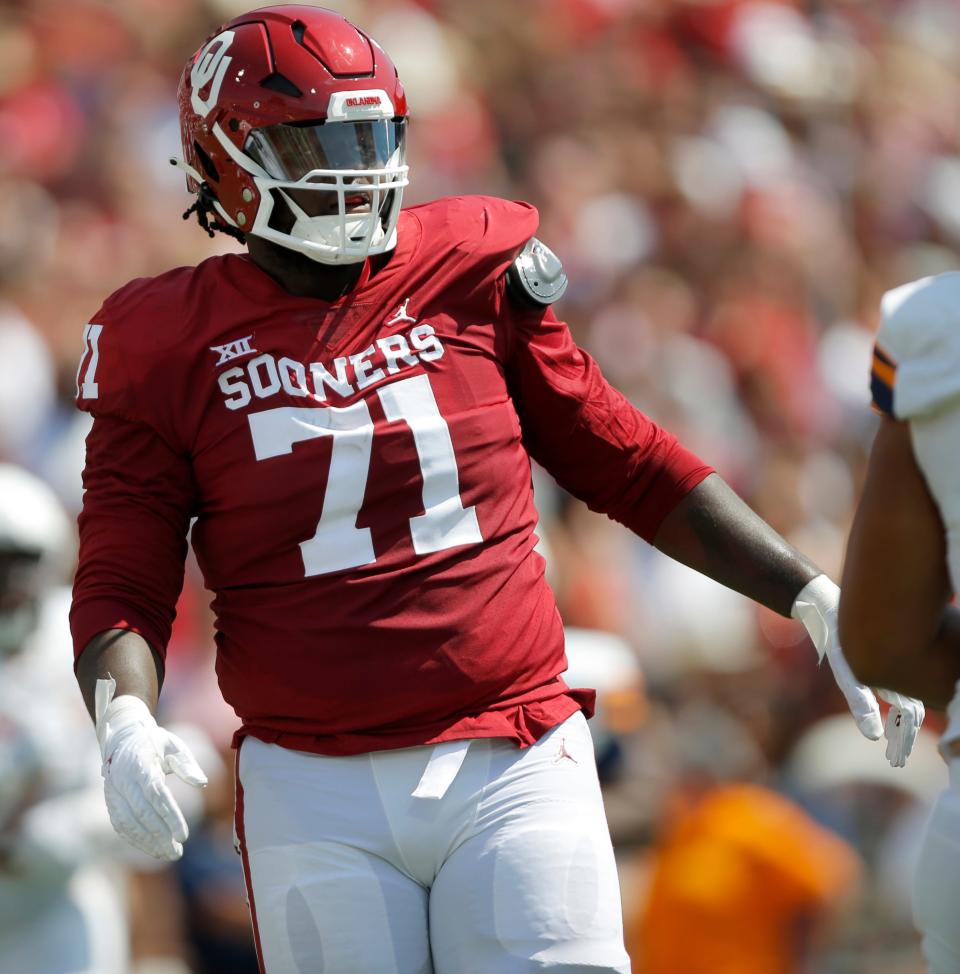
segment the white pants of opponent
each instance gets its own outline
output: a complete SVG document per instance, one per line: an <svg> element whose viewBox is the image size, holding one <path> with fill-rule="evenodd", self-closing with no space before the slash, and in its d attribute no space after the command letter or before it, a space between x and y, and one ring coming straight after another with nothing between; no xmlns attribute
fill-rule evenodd
<svg viewBox="0 0 960 974"><path fill-rule="evenodd" d="M957 974L960 970L960 756L950 760L950 786L940 794L934 806L924 838L915 878L913 902L915 923L923 936L922 944L924 956L929 966L929 974Z"/></svg>
<svg viewBox="0 0 960 974"><path fill-rule="evenodd" d="M262 970L269 974L525 974L542 971L629 974L630 964L624 949L618 877L600 795L590 735L585 719L579 712L524 751L499 738L339 757L308 754L245 738L237 760L237 832Z"/></svg>

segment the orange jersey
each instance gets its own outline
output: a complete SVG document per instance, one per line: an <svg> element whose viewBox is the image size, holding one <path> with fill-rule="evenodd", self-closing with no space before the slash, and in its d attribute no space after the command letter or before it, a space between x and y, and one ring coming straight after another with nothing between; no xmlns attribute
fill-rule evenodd
<svg viewBox="0 0 960 974"><path fill-rule="evenodd" d="M652 885L644 914L627 933L632 958L644 974L794 974L800 970L800 935L817 913L848 890L859 872L857 856L847 844L812 821L801 809L771 791L748 785L734 785L718 788L680 818L657 849Z"/></svg>

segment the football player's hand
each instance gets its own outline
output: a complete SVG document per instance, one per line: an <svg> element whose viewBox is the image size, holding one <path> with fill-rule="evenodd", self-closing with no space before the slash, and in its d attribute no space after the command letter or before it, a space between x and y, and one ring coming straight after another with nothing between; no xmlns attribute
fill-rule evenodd
<svg viewBox="0 0 960 974"><path fill-rule="evenodd" d="M111 700L97 716L97 733L103 760L102 771L106 804L113 828L131 844L154 858L173 861L180 858L188 832L186 821L165 782L165 775L172 772L188 784L201 787L206 785L208 779L182 740L159 726L142 700L129 694Z"/></svg>
<svg viewBox="0 0 960 974"><path fill-rule="evenodd" d="M911 751L925 716L925 709L922 701L883 689L877 689L877 695L890 706L884 728L884 735L887 739L886 756L892 767L903 767Z"/></svg>
<svg viewBox="0 0 960 974"><path fill-rule="evenodd" d="M794 601L792 616L803 623L822 661L825 655L835 679L862 734L872 740L878 740L882 734L887 738L886 757L893 767L903 766L911 751L924 717L924 707L920 701L884 690L878 690L881 698L892 705L885 724L882 720L877 700L871 689L858 682L843 655L838 636L839 587L825 575L820 575L807 584Z"/></svg>

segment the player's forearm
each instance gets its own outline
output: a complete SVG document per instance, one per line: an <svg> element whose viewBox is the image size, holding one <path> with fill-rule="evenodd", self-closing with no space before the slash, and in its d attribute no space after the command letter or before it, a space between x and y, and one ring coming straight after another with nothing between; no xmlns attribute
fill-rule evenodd
<svg viewBox="0 0 960 974"><path fill-rule="evenodd" d="M789 616L795 598L808 581L822 572L819 568L795 549L739 498L733 490L716 474L712 474L691 491L664 519L654 540L655 547L669 556L784 616Z"/></svg>
<svg viewBox="0 0 960 974"><path fill-rule="evenodd" d="M93 718L96 683L99 679L113 678L117 683L116 695L133 695L143 700L153 713L155 709L163 675L163 663L159 656L141 636L130 631L114 629L103 632L92 639L79 658L76 672L78 682L88 710Z"/></svg>

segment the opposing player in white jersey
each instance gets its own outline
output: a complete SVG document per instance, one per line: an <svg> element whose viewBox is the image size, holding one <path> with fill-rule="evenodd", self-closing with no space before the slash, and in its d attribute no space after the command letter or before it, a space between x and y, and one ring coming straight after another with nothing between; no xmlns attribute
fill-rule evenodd
<svg viewBox="0 0 960 974"><path fill-rule="evenodd" d="M960 273L946 273L897 288L884 297L872 378L873 402L883 416L873 447L865 487L850 537L840 611L841 639L857 676L915 695L931 707L948 709L948 723L940 748L949 765L949 786L938 798L926 835L914 886L914 910L931 974L954 974L960 970L960 684L960 611L949 602L960 585Z"/></svg>
<svg viewBox="0 0 960 974"><path fill-rule="evenodd" d="M115 862L119 843L103 806L99 754L86 729L86 711L78 705L70 669L71 642L66 620L70 590L53 587L55 561L70 550L70 525L54 494L40 481L13 465L0 464L0 974L119 974L126 970L127 924L120 893L106 862Z"/></svg>

